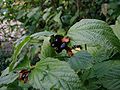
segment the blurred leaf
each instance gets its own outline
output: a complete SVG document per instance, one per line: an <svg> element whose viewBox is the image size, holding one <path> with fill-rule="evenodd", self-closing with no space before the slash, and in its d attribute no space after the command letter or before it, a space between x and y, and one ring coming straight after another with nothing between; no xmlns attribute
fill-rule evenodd
<svg viewBox="0 0 120 90"><path fill-rule="evenodd" d="M7 90L23 90L24 88L19 86L18 81L16 80L12 83L11 83L7 86Z"/></svg>
<svg viewBox="0 0 120 90"><path fill-rule="evenodd" d="M28 13L22 10L18 12L18 16L15 18L19 19L23 17L26 17L24 16Z"/></svg>
<svg viewBox="0 0 120 90"><path fill-rule="evenodd" d="M35 7L37 8L33 8L30 12L30 13L27 14L27 17L30 18L35 14L36 14L36 13L39 9L39 7Z"/></svg>
<svg viewBox="0 0 120 90"><path fill-rule="evenodd" d="M9 67L8 67L3 71L1 76L5 76L5 75L9 74Z"/></svg>
<svg viewBox="0 0 120 90"><path fill-rule="evenodd" d="M113 31L120 41L120 15L117 19L115 26L113 26Z"/></svg>
<svg viewBox="0 0 120 90"><path fill-rule="evenodd" d="M2 85L6 85L11 83L15 81L17 79L18 75L14 73L10 72L12 73L7 74L9 75L1 76L0 79L0 87Z"/></svg>
<svg viewBox="0 0 120 90"><path fill-rule="evenodd" d="M47 19L50 14L50 12L46 12L43 16L43 20L47 20Z"/></svg>
<svg viewBox="0 0 120 90"><path fill-rule="evenodd" d="M74 25L73 24L79 15L80 11L79 13L79 9L71 19L70 21L70 25Z"/></svg>
<svg viewBox="0 0 120 90"><path fill-rule="evenodd" d="M57 30L57 34L60 35L61 35L65 36L66 32L65 29L60 28L60 29Z"/></svg>
<svg viewBox="0 0 120 90"><path fill-rule="evenodd" d="M31 35L30 37L33 39L44 40L45 37L48 37L54 34L53 32L45 31L41 32L39 32Z"/></svg>
<svg viewBox="0 0 120 90"><path fill-rule="evenodd" d="M13 59L10 65L10 70L14 68L13 67L16 61L18 56L21 52L24 46L29 42L30 38L30 36L26 36L15 48L15 49L12 59Z"/></svg>
<svg viewBox="0 0 120 90"><path fill-rule="evenodd" d="M62 12L61 11L54 17L54 21L58 22L59 25L63 24L61 22L60 16L61 17Z"/></svg>

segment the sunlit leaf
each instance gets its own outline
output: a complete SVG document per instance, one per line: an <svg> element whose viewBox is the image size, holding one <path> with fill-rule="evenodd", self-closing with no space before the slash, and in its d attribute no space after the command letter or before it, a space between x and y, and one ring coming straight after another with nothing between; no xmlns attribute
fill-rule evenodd
<svg viewBox="0 0 120 90"><path fill-rule="evenodd" d="M14 55L13 53L12 61L10 65L10 70L13 69L13 65L14 65L16 61L18 56L21 52L24 46L29 42L30 38L30 36L26 36L15 48Z"/></svg>
<svg viewBox="0 0 120 90"><path fill-rule="evenodd" d="M82 19L82 20L73 25L69 30L67 36L69 36L71 39L71 43L74 45L80 45L78 44L82 45L80 44L95 45L93 46L98 45L100 45L106 48L107 49L115 49L117 52L116 47L119 48L120 48L120 44L119 44L120 42L114 34L112 30L108 24L103 21L94 19Z"/></svg>
<svg viewBox="0 0 120 90"><path fill-rule="evenodd" d="M32 40L33 39L44 40L44 37L48 37L54 34L53 32L45 31L41 32L39 32L31 35Z"/></svg>
<svg viewBox="0 0 120 90"><path fill-rule="evenodd" d="M13 73L12 72L7 75L3 76L0 77L0 87L2 85L6 85L11 83L15 81L17 79L18 75L19 74Z"/></svg>
<svg viewBox="0 0 120 90"><path fill-rule="evenodd" d="M81 90L80 87L81 84L78 77L75 73L69 66L66 62L60 61L56 59L52 58L46 58L45 60L41 60L31 72L29 78L29 82L34 88L42 90L50 90L50 88L62 90Z"/></svg>

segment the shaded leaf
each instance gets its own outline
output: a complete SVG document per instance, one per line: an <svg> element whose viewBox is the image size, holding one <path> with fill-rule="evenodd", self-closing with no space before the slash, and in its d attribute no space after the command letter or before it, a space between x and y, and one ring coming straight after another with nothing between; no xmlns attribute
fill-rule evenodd
<svg viewBox="0 0 120 90"><path fill-rule="evenodd" d="M81 52L76 52L78 53L74 54L74 56L70 58L68 62L73 69L77 71L81 70L82 69L90 69L88 68L92 67L93 58L92 57L87 51L79 51Z"/></svg>
<svg viewBox="0 0 120 90"><path fill-rule="evenodd" d="M27 55L25 55L24 58L20 58L15 64L13 68L17 69L21 69L30 68L30 61Z"/></svg>
<svg viewBox="0 0 120 90"><path fill-rule="evenodd" d="M50 45L49 39L51 38L47 37L44 39L44 40L43 44L41 48L41 54L40 58L43 59L48 57L52 57L56 55L56 53L54 49L54 47L53 49Z"/></svg>
<svg viewBox="0 0 120 90"><path fill-rule="evenodd" d="M109 72L106 73L102 80L102 83L104 87L110 90L120 90L120 65L115 65L117 66L113 66L109 71Z"/></svg>

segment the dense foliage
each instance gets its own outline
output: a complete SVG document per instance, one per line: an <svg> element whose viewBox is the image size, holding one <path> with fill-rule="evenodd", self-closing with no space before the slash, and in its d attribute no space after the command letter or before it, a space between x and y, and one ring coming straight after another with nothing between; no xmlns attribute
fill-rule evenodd
<svg viewBox="0 0 120 90"><path fill-rule="evenodd" d="M7 56L5 57L0 57L2 63L5 67L1 68L2 72L0 78L0 89L3 90L17 90L15 89L22 90L120 90L120 29L120 13L118 9L120 5L119 0L25 0L27 1L21 0L17 1L9 0L4 1L0 1L0 7L3 7L0 11L0 16L1 20L0 23L3 23L5 19L8 21L15 20L20 22L19 27L23 28L27 31L25 35L18 38L12 40L12 46L14 44L13 50L11 49L5 52L0 48L1 52L6 54L0 56ZM19 26L15 24L16 25L10 25L10 29L13 31ZM51 41L52 37L57 35L61 36L60 41L55 38ZM72 48L77 45L80 45L82 48L79 47L79 50ZM56 45L50 44L53 41ZM61 49L59 53L57 49ZM64 41L68 39L69 37L69 41ZM0 29L4 31L4 28ZM9 56L7 52L10 52ZM71 51L73 55L70 55ZM2 62L5 60L7 62ZM19 31L19 28L16 29ZM65 48L69 48L69 50ZM5 40L8 41L8 39Z"/></svg>

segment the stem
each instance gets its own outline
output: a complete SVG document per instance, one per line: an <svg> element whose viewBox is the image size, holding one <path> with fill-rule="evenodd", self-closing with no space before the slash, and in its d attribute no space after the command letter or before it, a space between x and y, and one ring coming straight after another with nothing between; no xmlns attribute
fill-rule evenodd
<svg viewBox="0 0 120 90"><path fill-rule="evenodd" d="M87 50L87 44L85 44L85 50Z"/></svg>

